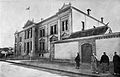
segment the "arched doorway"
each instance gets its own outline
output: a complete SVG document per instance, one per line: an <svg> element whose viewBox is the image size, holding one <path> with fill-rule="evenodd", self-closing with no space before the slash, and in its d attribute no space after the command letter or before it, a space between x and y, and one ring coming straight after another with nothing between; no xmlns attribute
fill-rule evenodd
<svg viewBox="0 0 120 77"><path fill-rule="evenodd" d="M92 45L88 43L86 43L82 45L81 48L82 61L84 63L90 63L91 61L92 48Z"/></svg>

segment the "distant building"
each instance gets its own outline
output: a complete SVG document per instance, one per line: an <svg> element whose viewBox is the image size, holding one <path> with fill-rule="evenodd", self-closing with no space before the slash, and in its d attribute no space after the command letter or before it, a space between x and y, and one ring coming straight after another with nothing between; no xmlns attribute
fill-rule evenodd
<svg viewBox="0 0 120 77"><path fill-rule="evenodd" d="M83 62L84 62L88 61L89 63L91 53L96 52L96 39L99 38L106 37L109 35L105 36L104 34L106 34L110 32L112 34L109 30L109 29L111 30L104 22L102 17L101 20L99 20L90 15L90 8L86 13L74 7L70 4L64 4L59 10L56 14L48 18L43 20L43 18L39 23L35 23L32 21L28 20L28 21L25 26L24 26L22 31L15 34L16 40L19 40L15 42L16 52L20 52L20 55L28 55L29 52L30 54L32 49L34 56L37 56L42 58L61 59L68 59L72 60L75 57L76 53L77 52L78 52L82 55L84 55L85 56L80 58L84 60ZM84 53L80 53L83 52L80 50L85 50L84 51ZM86 47L88 47L88 49L86 52ZM115 36L115 37L120 35L119 34ZM22 41L20 41L21 37L22 39ZM81 46L83 46L83 48L81 49ZM88 53L88 55L86 55L84 54ZM89 58L84 58L87 56ZM22 47L19 45L22 44ZM87 38L88 40L85 39ZM82 44L85 43L87 44ZM97 37L98 36L100 37ZM81 42L78 42L79 41Z"/></svg>

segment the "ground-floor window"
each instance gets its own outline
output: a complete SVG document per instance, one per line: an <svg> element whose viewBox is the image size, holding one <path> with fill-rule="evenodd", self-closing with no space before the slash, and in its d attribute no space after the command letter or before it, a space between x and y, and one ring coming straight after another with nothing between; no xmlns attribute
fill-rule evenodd
<svg viewBox="0 0 120 77"><path fill-rule="evenodd" d="M40 44L39 49L40 51L44 51L45 49L45 41L43 42L44 41L40 41L39 46Z"/></svg>
<svg viewBox="0 0 120 77"><path fill-rule="evenodd" d="M32 40L30 43L30 50L32 50Z"/></svg>

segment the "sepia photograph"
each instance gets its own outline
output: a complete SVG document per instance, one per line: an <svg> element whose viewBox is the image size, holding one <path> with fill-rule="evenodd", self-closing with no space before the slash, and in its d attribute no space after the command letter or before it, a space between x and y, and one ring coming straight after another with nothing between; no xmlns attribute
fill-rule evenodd
<svg viewBox="0 0 120 77"><path fill-rule="evenodd" d="M0 77L119 77L120 75L120 0L0 0Z"/></svg>

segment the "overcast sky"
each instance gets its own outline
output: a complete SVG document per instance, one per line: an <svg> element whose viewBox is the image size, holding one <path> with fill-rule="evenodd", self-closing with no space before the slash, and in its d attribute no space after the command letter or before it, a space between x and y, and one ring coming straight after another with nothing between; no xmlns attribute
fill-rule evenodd
<svg viewBox="0 0 120 77"><path fill-rule="evenodd" d="M69 3L69 2L74 6L85 12L89 7L92 10L91 13L92 16L98 19L100 19L100 17L104 17L104 21L105 23L109 22L109 26L112 28L113 32L120 32L120 0L0 0L0 47L9 47L14 46L14 34L16 30L21 30L25 23L29 18L29 12L26 10L25 10L29 5L30 7L30 19L34 19L35 22L39 22L41 18L48 18L50 16L54 15L58 10L58 9L62 7L64 3Z"/></svg>

